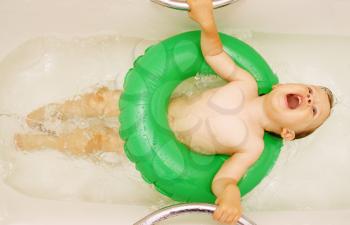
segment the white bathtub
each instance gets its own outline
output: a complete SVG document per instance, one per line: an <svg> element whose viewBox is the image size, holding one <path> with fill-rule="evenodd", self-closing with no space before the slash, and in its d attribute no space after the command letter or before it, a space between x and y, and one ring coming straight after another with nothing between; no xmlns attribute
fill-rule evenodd
<svg viewBox="0 0 350 225"><path fill-rule="evenodd" d="M123 180L126 191L114 193L112 189L117 183L109 182L112 169L88 162L86 166L83 158L66 162L66 157L53 152L23 154L14 150L11 141L11 132L21 126L18 120L30 111L43 104L71 96L85 90L94 83L116 78L120 86L122 78L136 56L152 42L177 33L198 28L187 17L185 12L171 10L154 4L147 0L88 0L50 0L1 0L0 8L0 178L0 224L24 225L71 224L132 224L153 210L170 202L150 189L140 190L136 180ZM348 130L350 119L350 91L348 87L350 67L350 2L343 0L326 1L318 0L301 1L253 0L242 0L236 4L217 10L217 20L221 31L237 36L253 46L266 58L283 82L317 82L333 89L339 100L332 116L326 124L311 137L286 145L277 164L269 176L251 193L244 200L245 214L259 225L350 225L350 138ZM207 216L188 216L172 220L171 224L216 224ZM95 174L76 184L74 193L69 193L69 180L73 183L84 175L83 169L96 169ZM39 172L43 172L43 177L50 178L47 187L40 181ZM52 186L58 185L55 178L68 184L58 186L64 191L53 190ZM71 69L66 63L85 64L76 70ZM73 168L77 171L70 174L63 174ZM53 168L52 163L58 163L59 168ZM103 189L102 198L98 192L99 188ZM91 185L96 188L85 192ZM158 202L152 202L153 197L158 198ZM94 63L94 57L98 59L98 63ZM131 197L124 193L134 193ZM20 187L24 182L27 187ZM45 162L40 159L54 161ZM96 56L101 49L101 55ZM115 65L110 61L115 60Z"/></svg>

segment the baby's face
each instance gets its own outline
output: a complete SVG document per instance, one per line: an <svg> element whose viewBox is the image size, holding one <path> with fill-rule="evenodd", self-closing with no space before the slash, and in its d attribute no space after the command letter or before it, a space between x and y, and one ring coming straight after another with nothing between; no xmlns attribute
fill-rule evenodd
<svg viewBox="0 0 350 225"><path fill-rule="evenodd" d="M293 130L296 132L300 132L314 129L321 125L329 116L331 108L327 93L326 91L319 86L300 84L280 84L275 86L271 92L267 96L264 106L268 116L276 122L283 128L288 128Z"/></svg>

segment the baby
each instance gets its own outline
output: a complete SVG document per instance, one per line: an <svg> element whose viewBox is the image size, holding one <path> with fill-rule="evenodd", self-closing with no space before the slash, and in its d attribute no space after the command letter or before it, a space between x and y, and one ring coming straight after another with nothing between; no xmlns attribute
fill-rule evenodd
<svg viewBox="0 0 350 225"><path fill-rule="evenodd" d="M275 85L270 93L259 97L256 80L246 71L235 64L223 49L215 24L211 0L188 0L191 9L189 13L190 17L200 25L202 31L201 36L201 44L202 52L207 62L219 76L228 81L225 85L207 90L190 97L177 97L171 101L168 110L169 125L179 140L195 151L205 154L226 154L231 156L223 165L214 178L212 184L212 191L217 197L216 203L218 207L212 216L220 222L227 224L235 224L241 215L240 194L237 183L247 170L259 157L264 147L263 135L265 131L274 133L289 141L309 135L316 129L329 117L333 103L333 96L330 90L320 86L300 84L281 84ZM19 149L28 150L52 148L75 154L86 154L98 151L123 152L123 142L120 138L117 129L107 127L103 125L97 125L87 128L77 128L70 133L52 134L45 132L44 122L50 117L63 121L78 117L84 118L97 117L116 117L120 114L117 107L120 91L101 88L95 92L82 95L77 99L67 101L61 104L52 104L39 108L28 115L26 121L29 126L42 131L37 134L16 134L15 143Z"/></svg>

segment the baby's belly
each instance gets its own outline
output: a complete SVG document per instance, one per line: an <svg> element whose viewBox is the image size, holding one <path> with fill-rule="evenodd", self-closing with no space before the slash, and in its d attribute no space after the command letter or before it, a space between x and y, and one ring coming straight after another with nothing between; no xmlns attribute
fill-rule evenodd
<svg viewBox="0 0 350 225"><path fill-rule="evenodd" d="M192 119L183 119L183 123L184 122L191 125L192 124L194 126L188 127L190 126L186 126L186 128L181 130L173 130L177 139L181 142L188 146L191 150L205 154L215 154L219 152L219 150L218 146L216 146L214 141L212 141L216 139L208 132L208 129L205 124L205 121L201 120L197 120L194 124ZM175 123L177 122L179 121L175 121ZM180 128L179 126L176 128Z"/></svg>
<svg viewBox="0 0 350 225"><path fill-rule="evenodd" d="M243 125L239 122L234 122L235 118L228 116L224 116L212 110L205 104L206 100L205 101L206 95L202 96L199 96L190 100L179 98L170 103L168 115L169 124L177 139L189 147L193 151L199 152L203 154L232 154L234 150L227 145L229 143L225 140L232 139L231 134L233 129L243 130L238 127Z"/></svg>

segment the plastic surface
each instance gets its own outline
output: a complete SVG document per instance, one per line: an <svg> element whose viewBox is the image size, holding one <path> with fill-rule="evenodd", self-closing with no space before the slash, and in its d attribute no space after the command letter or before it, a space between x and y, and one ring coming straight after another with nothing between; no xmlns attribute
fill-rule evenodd
<svg viewBox="0 0 350 225"><path fill-rule="evenodd" d="M222 155L203 155L192 151L186 146L178 141L169 127L167 117L167 110L170 97L176 86L186 79L199 73L204 75L215 74L205 61L200 50L200 31L192 31L173 36L147 49L144 55L135 60L133 68L128 71L124 83L124 90L119 101L120 112L120 136L125 142L124 149L129 159L135 163L137 168L148 183L154 184L157 190L175 200L185 202L201 202L214 203L215 197L211 191L211 182L216 173L224 162L230 156ZM277 83L278 79L273 73L263 58L251 47L239 40L224 34L220 34L225 50L236 62L254 76L259 86L259 94L264 94L270 91L273 84ZM278 157L282 144L281 139L265 132L264 138L265 148L259 159L247 172L238 184L241 192L242 196L252 190L268 173Z"/></svg>
<svg viewBox="0 0 350 225"><path fill-rule="evenodd" d="M150 0L158 4L171 8L182 10L189 10L189 6L186 0ZM235 1L233 0L213 0L213 8L218 8L223 7ZM234 0L237 1L239 0Z"/></svg>
<svg viewBox="0 0 350 225"><path fill-rule="evenodd" d="M186 214L203 213L208 213L213 214L216 209L216 206L214 205L202 203L193 203L191 204L179 204L170 206L157 210L140 220L133 224L134 225L152 225L157 224L162 221L178 216ZM256 225L256 224L246 217L242 215L237 222L237 225Z"/></svg>

